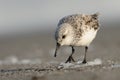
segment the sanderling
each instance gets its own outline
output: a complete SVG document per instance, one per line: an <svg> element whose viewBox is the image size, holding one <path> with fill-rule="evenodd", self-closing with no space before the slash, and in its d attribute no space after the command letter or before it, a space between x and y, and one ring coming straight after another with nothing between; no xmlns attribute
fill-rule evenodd
<svg viewBox="0 0 120 80"><path fill-rule="evenodd" d="M75 14L64 17L59 21L58 26L55 33L56 44L56 48L55 52L54 57L56 57L57 51L58 50L60 46L62 46L66 45L71 47L72 48L72 52L68 58L65 63L73 61L74 63L75 61L72 56L75 51L74 46L83 46L85 47L85 51L84 58L82 62L83 63L87 63L86 59L86 55L88 48L88 47L95 37L98 30L99 30L99 26L98 15L100 13L96 13L94 14L89 15L83 14Z"/></svg>

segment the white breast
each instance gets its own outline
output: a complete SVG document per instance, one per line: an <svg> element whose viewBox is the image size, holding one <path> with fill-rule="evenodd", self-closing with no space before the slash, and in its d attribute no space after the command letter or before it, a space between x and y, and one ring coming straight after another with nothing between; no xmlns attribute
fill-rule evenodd
<svg viewBox="0 0 120 80"><path fill-rule="evenodd" d="M80 39L80 40L77 45L78 46L88 46L92 41L95 37L97 32L97 30L92 29L87 31L86 31Z"/></svg>

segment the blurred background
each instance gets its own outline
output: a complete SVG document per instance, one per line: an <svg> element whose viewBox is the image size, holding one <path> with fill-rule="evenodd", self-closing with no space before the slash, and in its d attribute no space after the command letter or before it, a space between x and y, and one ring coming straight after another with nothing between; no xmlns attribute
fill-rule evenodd
<svg viewBox="0 0 120 80"><path fill-rule="evenodd" d="M55 48L54 32L55 32L59 19L67 15L74 14L82 14L80 13L88 14L92 14L98 12L100 13L99 19L100 21L100 27L101 27L96 38L90 46L88 54L88 60L91 60L96 58L100 58L104 60L107 59L119 60L120 54L120 50L119 52L120 46L120 36L119 38L120 30L120 26L119 28L120 22L120 1L118 0L0 0L0 60L3 61L7 59L13 60L20 59L18 60L27 59L38 59L42 61L42 62L55 61L63 61L67 58L71 51L71 49L67 47L64 47L59 50L57 58L54 58L53 56ZM76 48L75 58L78 59L84 54L84 48L80 47L82 48Z"/></svg>

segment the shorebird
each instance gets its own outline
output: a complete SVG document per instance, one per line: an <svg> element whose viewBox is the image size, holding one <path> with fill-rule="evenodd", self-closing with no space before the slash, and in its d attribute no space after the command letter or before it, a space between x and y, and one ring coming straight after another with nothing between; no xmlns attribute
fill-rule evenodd
<svg viewBox="0 0 120 80"><path fill-rule="evenodd" d="M96 14L89 14L91 15L85 14L77 14L69 15L64 17L59 21L58 26L55 33L56 47L54 57L58 56L57 55L57 50L62 46L66 45L71 47L72 48L72 52L65 62L65 63L72 62L72 61L75 62L75 61L72 56L73 55L75 51L74 47L77 46L81 46L85 47L85 51L84 58L82 62L83 64L87 63L86 56L87 51L90 44L93 40L95 38L96 34L99 29L99 24L98 17L99 13L94 13Z"/></svg>

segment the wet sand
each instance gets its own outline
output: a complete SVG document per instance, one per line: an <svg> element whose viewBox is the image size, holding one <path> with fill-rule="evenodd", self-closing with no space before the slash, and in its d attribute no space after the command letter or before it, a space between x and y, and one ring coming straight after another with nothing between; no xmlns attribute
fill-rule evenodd
<svg viewBox="0 0 120 80"><path fill-rule="evenodd" d="M12 60L8 57L13 56L15 56L19 59L18 63L14 63L10 64L3 64L5 63L0 64L0 80L74 80L72 79L79 80L119 80L120 78L120 36L119 38L120 31L120 27L101 27L100 31L98 33L96 38L90 46L88 51L87 58L88 61L92 61L96 59L97 58L102 60L102 64L100 65L89 66L83 67L71 68L63 69L65 68L59 69L58 68L58 67L61 62L65 62L66 58L67 58L71 51L71 48L67 47L63 47L60 49L56 58L53 57L55 46L54 34L54 30L52 30L46 33L40 33L29 35L20 36L7 38L0 38L0 60L1 62L5 62L5 60L8 60L8 62L9 63L9 60ZM82 47L76 47L76 51L74 55L75 60L78 61L78 60L82 60L84 53L84 48ZM41 62L40 63L28 64L19 64L19 61L24 60L22 59L27 59L32 60L37 59Z"/></svg>

